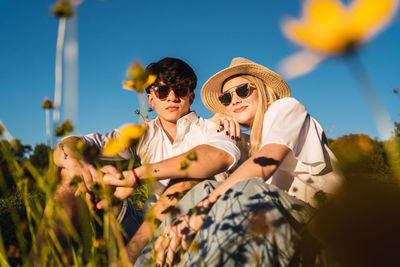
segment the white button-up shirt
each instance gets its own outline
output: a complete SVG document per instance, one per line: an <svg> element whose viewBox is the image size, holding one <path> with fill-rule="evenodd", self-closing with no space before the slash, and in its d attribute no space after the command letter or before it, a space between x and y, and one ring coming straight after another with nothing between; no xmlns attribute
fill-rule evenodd
<svg viewBox="0 0 400 267"><path fill-rule="evenodd" d="M197 116L195 112L191 112L184 116L177 121L177 136L172 144L159 122L158 118L151 120L147 122L148 127L146 133L139 141L137 145L119 153L119 158L128 160L133 159L139 160L141 164L154 163L182 154L199 145L204 144L212 146L222 150L230 154L234 161L229 169L236 165L240 157L240 151L228 136L221 132L219 134L216 130L215 124ZM115 129L105 134L93 133L93 134L78 136L85 142L95 146L101 150L110 139L117 137L119 130ZM169 182L169 179L157 181L159 186L155 186L154 194L156 198ZM111 158L102 157L106 160Z"/></svg>

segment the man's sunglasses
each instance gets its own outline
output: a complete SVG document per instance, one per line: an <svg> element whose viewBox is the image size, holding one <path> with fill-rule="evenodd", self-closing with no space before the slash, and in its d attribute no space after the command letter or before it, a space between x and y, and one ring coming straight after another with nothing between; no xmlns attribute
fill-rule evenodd
<svg viewBox="0 0 400 267"><path fill-rule="evenodd" d="M153 90L156 96L161 100L165 99L168 97L170 90L173 90L175 96L182 98L188 95L188 90L187 88L181 89L183 88L173 88L169 86L165 85L157 85L151 87L150 90Z"/></svg>
<svg viewBox="0 0 400 267"><path fill-rule="evenodd" d="M250 96L254 89L256 89L253 84L249 83L246 83L230 89L218 97L220 102L224 105L226 106L230 105L230 104L232 100L232 94L234 90L240 98L246 98L249 96Z"/></svg>

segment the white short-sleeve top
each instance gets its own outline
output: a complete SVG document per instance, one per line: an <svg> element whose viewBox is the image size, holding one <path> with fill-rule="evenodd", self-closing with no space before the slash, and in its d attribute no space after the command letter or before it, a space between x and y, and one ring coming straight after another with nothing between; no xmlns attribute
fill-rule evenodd
<svg viewBox="0 0 400 267"><path fill-rule="evenodd" d="M314 197L315 193L321 190L326 193L333 193L342 182L342 177L332 170L336 160L333 154L328 147L325 135L321 126L314 118L310 116L305 108L300 102L293 98L288 97L280 99L271 104L264 116L261 148L268 144L280 144L289 148L290 152L285 156L278 169L267 182L276 186L294 196L314 206L318 203Z"/></svg>

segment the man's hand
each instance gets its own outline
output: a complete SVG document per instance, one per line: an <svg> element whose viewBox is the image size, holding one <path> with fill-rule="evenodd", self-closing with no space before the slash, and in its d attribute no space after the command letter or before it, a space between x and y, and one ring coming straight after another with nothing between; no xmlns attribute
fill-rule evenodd
<svg viewBox="0 0 400 267"><path fill-rule="evenodd" d="M127 171L119 172L114 166L110 165L106 165L101 168L101 170L104 174L103 179L104 184L109 185L116 187L114 192L114 196L122 200L127 199L138 186L134 177L132 171ZM99 209L102 209L104 205L102 201L95 206Z"/></svg>
<svg viewBox="0 0 400 267"><path fill-rule="evenodd" d="M69 160L71 161L68 165L68 167L62 167L60 172L61 176L61 181L57 189L58 194L62 194L67 192L72 196L78 197L83 192L87 200L88 205L92 208L94 208L95 202L95 197L86 186L86 182L89 187L93 180L98 178L94 178L91 176L98 176L97 170L91 165L86 163L86 164L81 163L76 160ZM82 182L77 183L73 182L76 177L82 178Z"/></svg>

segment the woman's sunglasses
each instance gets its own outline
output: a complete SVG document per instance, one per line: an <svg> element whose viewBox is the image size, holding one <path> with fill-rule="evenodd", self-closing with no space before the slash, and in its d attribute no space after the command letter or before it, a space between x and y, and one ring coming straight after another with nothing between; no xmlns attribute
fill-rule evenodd
<svg viewBox="0 0 400 267"><path fill-rule="evenodd" d="M230 104L232 100L232 94L234 90L240 98L246 98L249 96L250 96L254 89L256 89L253 84L249 83L246 83L230 89L218 97L220 102L224 105L226 106L230 105Z"/></svg>
<svg viewBox="0 0 400 267"><path fill-rule="evenodd" d="M173 88L169 86L165 85L156 85L158 86L153 86L149 89L152 90L153 90L156 96L161 100L163 100L167 98L170 92L172 89L176 97L182 98L188 95L188 89L186 88Z"/></svg>

